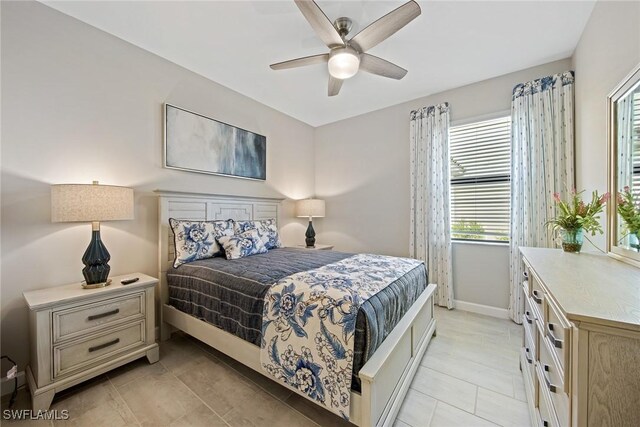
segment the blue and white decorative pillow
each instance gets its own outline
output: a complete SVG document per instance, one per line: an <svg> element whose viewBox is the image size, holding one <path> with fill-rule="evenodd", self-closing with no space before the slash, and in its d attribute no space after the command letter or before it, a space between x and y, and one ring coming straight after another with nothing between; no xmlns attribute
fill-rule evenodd
<svg viewBox="0 0 640 427"><path fill-rule="evenodd" d="M253 229L257 229L260 224L260 221L256 220L239 220L241 221L234 220L233 222L235 234L240 234L248 230Z"/></svg>
<svg viewBox="0 0 640 427"><path fill-rule="evenodd" d="M170 218L169 222L174 235L175 251L174 267L176 268L183 264L202 259L210 258L220 254L221 248L215 238L234 234L233 222L229 220L219 221L201 221L179 220Z"/></svg>
<svg viewBox="0 0 640 427"><path fill-rule="evenodd" d="M265 246L269 249L280 248L283 246L281 241L279 237L278 230L275 219L269 219L260 221L262 227L258 227L258 231L261 236L265 242Z"/></svg>
<svg viewBox="0 0 640 427"><path fill-rule="evenodd" d="M231 260L257 254L266 253L267 249L256 229L248 229L247 231L231 236L226 235L222 236L217 239L219 243L223 248L225 253L226 258Z"/></svg>
<svg viewBox="0 0 640 427"><path fill-rule="evenodd" d="M258 233L267 249L282 248L282 244L279 238L278 231L275 219L268 219L266 220L250 220L234 221L234 226L235 234L239 234L248 230L254 229L258 231Z"/></svg>

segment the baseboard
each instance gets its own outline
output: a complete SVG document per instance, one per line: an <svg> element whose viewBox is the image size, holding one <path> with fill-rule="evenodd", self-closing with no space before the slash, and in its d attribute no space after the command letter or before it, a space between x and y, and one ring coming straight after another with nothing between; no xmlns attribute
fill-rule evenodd
<svg viewBox="0 0 640 427"><path fill-rule="evenodd" d="M454 300L454 304L455 308L460 310L489 316L504 319L509 319L508 310L503 308L496 307L457 300Z"/></svg>
<svg viewBox="0 0 640 427"><path fill-rule="evenodd" d="M1 381L1 395L4 396L12 393L14 386L14 379L8 379L4 376ZM18 388L24 385L26 381L25 371L21 371L16 374L18 381Z"/></svg>

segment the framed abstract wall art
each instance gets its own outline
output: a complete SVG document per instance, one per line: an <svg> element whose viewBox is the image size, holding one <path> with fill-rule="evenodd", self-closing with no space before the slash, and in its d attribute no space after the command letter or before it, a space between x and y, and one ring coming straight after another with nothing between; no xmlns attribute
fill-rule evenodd
<svg viewBox="0 0 640 427"><path fill-rule="evenodd" d="M261 180L266 180L266 137L169 104L165 104L165 167L169 168L202 173Z"/></svg>

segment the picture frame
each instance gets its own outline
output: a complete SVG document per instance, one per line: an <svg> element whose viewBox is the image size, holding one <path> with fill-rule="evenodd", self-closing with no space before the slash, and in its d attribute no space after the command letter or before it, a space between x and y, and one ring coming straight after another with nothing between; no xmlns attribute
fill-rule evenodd
<svg viewBox="0 0 640 427"><path fill-rule="evenodd" d="M214 175L263 181L266 181L266 136L261 135L217 120L206 116L165 102L164 107L164 168Z"/></svg>

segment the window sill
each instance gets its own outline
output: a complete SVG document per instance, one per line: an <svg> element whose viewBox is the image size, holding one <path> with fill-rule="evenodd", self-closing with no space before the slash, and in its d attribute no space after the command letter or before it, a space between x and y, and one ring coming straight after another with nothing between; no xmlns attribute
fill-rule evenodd
<svg viewBox="0 0 640 427"><path fill-rule="evenodd" d="M452 244L476 245L485 246L493 246L504 247L508 248L510 242L506 241L502 242L484 241L479 241L481 240L476 241L470 240L460 240L452 239Z"/></svg>

